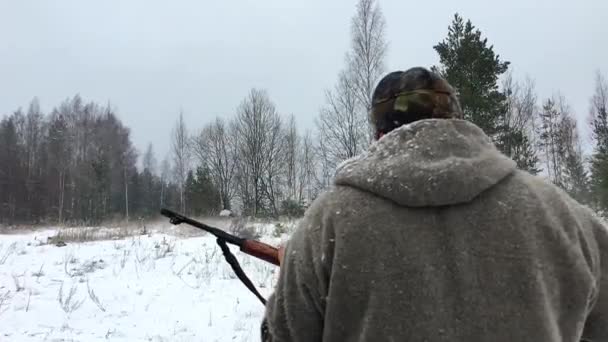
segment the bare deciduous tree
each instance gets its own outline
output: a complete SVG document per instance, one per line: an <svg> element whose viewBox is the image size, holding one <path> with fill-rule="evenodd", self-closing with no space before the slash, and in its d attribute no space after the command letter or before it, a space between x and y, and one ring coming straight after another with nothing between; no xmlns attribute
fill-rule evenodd
<svg viewBox="0 0 608 342"><path fill-rule="evenodd" d="M223 209L231 210L231 202L234 192L234 181L236 169L236 150L235 135L230 132L230 127L221 118L217 118L214 122L204 127L198 135L193 140L193 153L199 159L199 164L207 166L210 171L213 181L216 187L219 191Z"/></svg>
<svg viewBox="0 0 608 342"><path fill-rule="evenodd" d="M184 121L182 112L180 112L179 118L174 127L172 137L172 147L174 167L174 171L179 191L180 201L180 211L186 212L185 187L186 180L190 165L190 161L191 153L187 129Z"/></svg>
<svg viewBox="0 0 608 342"><path fill-rule="evenodd" d="M505 112L501 120L501 135L499 139L499 147L501 151L509 156L516 161L519 168L535 174L539 172L538 165L538 144L535 143L536 139L535 132L535 124L537 109L537 99L533 80L527 78L523 84L515 81L511 73L509 72L503 82L503 90L506 96L506 104Z"/></svg>
<svg viewBox="0 0 608 342"><path fill-rule="evenodd" d="M326 106L322 108L317 121L317 126L320 140L319 149L321 149L320 154L324 161L325 166L332 169L339 163L344 160L351 158L357 155L367 147L366 132L367 123L358 110L358 103L352 75L346 72L342 72L339 77L338 83L333 91L326 91Z"/></svg>
<svg viewBox="0 0 608 342"><path fill-rule="evenodd" d="M263 146L263 154L267 157L264 161L264 169L262 181L262 189L266 196L271 215L278 217L280 208L279 204L283 198L281 192L282 177L284 177L286 165L286 141L281 116L277 115L270 117L267 123L266 142Z"/></svg>
<svg viewBox="0 0 608 342"><path fill-rule="evenodd" d="M135 172L133 165L135 165L137 158L137 151L133 148L128 148L123 151L121 163L122 163L124 182L125 204L125 216L127 223L129 220L129 181L131 176L133 172Z"/></svg>
<svg viewBox="0 0 608 342"><path fill-rule="evenodd" d="M298 159L300 151L300 138L297 133L295 117L291 114L288 124L285 135L286 144L285 147L286 175L286 179L287 195L288 199L295 201L299 201L301 191L298 182Z"/></svg>
<svg viewBox="0 0 608 342"><path fill-rule="evenodd" d="M283 136L281 119L269 97L266 91L257 89L252 89L247 97L241 102L233 125L235 138L237 142L237 180L243 206L246 213L256 216L270 211L277 215L277 188L282 164Z"/></svg>
<svg viewBox="0 0 608 342"><path fill-rule="evenodd" d="M372 140L373 134L368 118L374 89L385 70L385 59L388 46L385 39L385 20L379 6L375 0L358 0L356 12L351 21L351 46L346 55L346 68L339 73L337 83L332 91L326 91L326 105L321 109L317 124L319 134L318 155L322 158L319 184L326 187L337 164L362 152Z"/></svg>
<svg viewBox="0 0 608 342"><path fill-rule="evenodd" d="M546 168L549 179L555 184L561 187L573 195L579 196L579 201L582 197L586 197L587 189L587 175L583 163L582 152L576 122L571 109L562 95L558 94L547 100L544 105L540 117L539 136L542 149L544 153Z"/></svg>
<svg viewBox="0 0 608 342"><path fill-rule="evenodd" d="M162 162L161 164L160 175L160 183L161 187L160 192L160 207L164 206L166 202L166 190L171 174L171 165L168 157L165 157Z"/></svg>
<svg viewBox="0 0 608 342"><path fill-rule="evenodd" d="M32 176L39 161L39 156L38 158L40 144L42 139L42 115L38 99L34 98L30 103L26 118L25 127L25 143L26 151L27 169L28 179Z"/></svg>
<svg viewBox="0 0 608 342"><path fill-rule="evenodd" d="M503 82L503 90L505 91L507 98L507 111L505 117L505 123L511 130L526 131L529 129L533 122L536 111L536 107L537 99L535 91L535 84L533 80L528 77L523 84L514 80L511 72L509 72Z"/></svg>
<svg viewBox="0 0 608 342"><path fill-rule="evenodd" d="M25 192L26 200L30 205L26 209L31 219L35 217L40 217L42 209L41 197L39 193L40 186L39 186L42 173L41 160L42 153L41 149L43 140L44 128L43 116L39 104L38 99L34 98L30 103L25 119L23 137L25 177Z"/></svg>
<svg viewBox="0 0 608 342"><path fill-rule="evenodd" d="M348 55L349 70L350 68L354 76L353 80L356 96L363 107L366 114L371 108L372 94L377 82L385 70L385 61L388 45L385 39L385 31L386 23L378 3L374 0L358 0L356 15L352 18L351 29L351 50Z"/></svg>
<svg viewBox="0 0 608 342"><path fill-rule="evenodd" d="M154 154L153 146L150 142L147 147L146 151L143 157L142 164L144 170L148 170L149 173L153 175L156 173L157 162L155 157Z"/></svg>
<svg viewBox="0 0 608 342"><path fill-rule="evenodd" d="M316 193L314 187L314 183L316 176L317 163L315 158L314 145L311 132L309 130L303 135L298 163L299 197L300 200L304 200L308 203L316 197Z"/></svg>

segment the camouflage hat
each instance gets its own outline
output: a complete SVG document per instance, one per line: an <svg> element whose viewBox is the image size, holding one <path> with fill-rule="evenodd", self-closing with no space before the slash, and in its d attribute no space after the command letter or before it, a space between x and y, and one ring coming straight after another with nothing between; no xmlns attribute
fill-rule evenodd
<svg viewBox="0 0 608 342"><path fill-rule="evenodd" d="M435 73L419 66L405 71L396 71L388 74L380 80L373 94L370 118L378 136L389 132L400 126L419 120L433 118L460 119L464 117L455 91L448 82Z"/></svg>

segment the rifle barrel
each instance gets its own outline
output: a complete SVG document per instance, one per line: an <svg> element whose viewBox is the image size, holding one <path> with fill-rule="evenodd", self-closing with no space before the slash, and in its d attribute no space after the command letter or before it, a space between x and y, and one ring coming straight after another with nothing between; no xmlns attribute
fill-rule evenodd
<svg viewBox="0 0 608 342"><path fill-rule="evenodd" d="M222 239L229 243L242 247L245 241L245 239L235 236L224 231L207 225L198 221L194 220L182 215L168 209L162 208L160 214L169 218L171 223L177 225L185 223L198 228L206 231L212 234L217 237Z"/></svg>
<svg viewBox="0 0 608 342"><path fill-rule="evenodd" d="M223 240L229 243L239 246L241 251L247 254L279 266L278 249L274 247L259 241L244 239L228 233L220 229L212 227L198 221L194 220L170 210L163 208L161 211L161 215L168 217L173 225L177 225L185 223L206 231Z"/></svg>

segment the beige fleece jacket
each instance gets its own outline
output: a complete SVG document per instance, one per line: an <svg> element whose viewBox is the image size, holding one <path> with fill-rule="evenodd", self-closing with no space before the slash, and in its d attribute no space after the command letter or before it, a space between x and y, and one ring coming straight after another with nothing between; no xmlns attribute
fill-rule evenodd
<svg viewBox="0 0 608 342"><path fill-rule="evenodd" d="M498 152L487 136L476 125L460 120L424 120L395 130L372 145L367 152L339 166L333 187L314 202L288 243L277 286L266 307L269 340L306 342L405 341L577 342L583 338L593 341L608 341L608 234L601 221L559 189L539 178L517 170L513 161Z"/></svg>

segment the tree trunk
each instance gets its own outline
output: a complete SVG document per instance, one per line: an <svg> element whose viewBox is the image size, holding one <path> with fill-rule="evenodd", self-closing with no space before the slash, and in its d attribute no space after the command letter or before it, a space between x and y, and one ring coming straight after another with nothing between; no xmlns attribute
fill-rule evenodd
<svg viewBox="0 0 608 342"><path fill-rule="evenodd" d="M161 181L161 185L160 198L160 204L161 208L163 207L164 203L164 197L163 199L164 193L164 181Z"/></svg>
<svg viewBox="0 0 608 342"><path fill-rule="evenodd" d="M64 185L65 181L64 176L64 171L60 171L59 176L59 197L58 216L58 220L60 224L63 223L63 211L64 197L65 189Z"/></svg>
<svg viewBox="0 0 608 342"><path fill-rule="evenodd" d="M124 176L125 194L125 200L126 218L127 223L129 220L129 213L128 194L128 185L126 167L124 169Z"/></svg>

